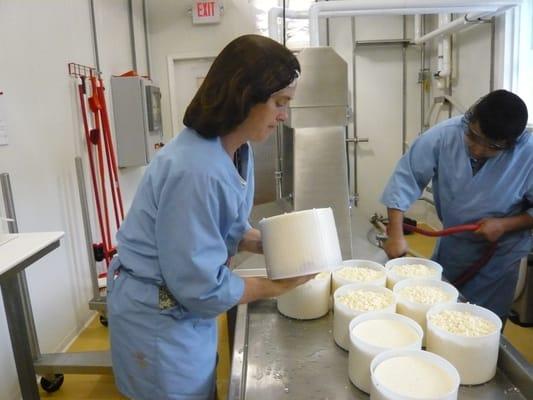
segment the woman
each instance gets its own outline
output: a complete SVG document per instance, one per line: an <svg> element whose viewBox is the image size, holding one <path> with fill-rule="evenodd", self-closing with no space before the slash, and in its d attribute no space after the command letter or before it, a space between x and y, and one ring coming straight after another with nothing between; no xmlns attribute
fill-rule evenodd
<svg viewBox="0 0 533 400"><path fill-rule="evenodd" d="M118 252L109 269L107 302L113 366L117 386L124 395L136 399L209 399L214 396L217 337L216 316L237 304L277 296L307 281L311 277L304 277L273 281L263 278L241 278L228 269L227 261L238 249L262 253L260 232L252 228L248 222L253 196L253 157L248 141L258 142L267 138L281 121L286 120L288 103L293 98L300 69L298 61L290 51L273 40L257 35L245 35L236 39L226 46L214 61L205 79L185 113L184 123L187 127L159 152L146 170L125 221L117 234Z"/></svg>

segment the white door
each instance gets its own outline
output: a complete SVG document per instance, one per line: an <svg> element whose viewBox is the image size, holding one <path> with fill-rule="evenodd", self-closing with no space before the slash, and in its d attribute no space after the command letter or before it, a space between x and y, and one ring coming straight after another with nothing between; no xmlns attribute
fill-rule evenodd
<svg viewBox="0 0 533 400"><path fill-rule="evenodd" d="M182 120L187 107L194 96L197 90L203 81L212 63L213 58L198 58L194 59L174 59L174 81L172 97L172 109L173 135L179 133L184 127Z"/></svg>

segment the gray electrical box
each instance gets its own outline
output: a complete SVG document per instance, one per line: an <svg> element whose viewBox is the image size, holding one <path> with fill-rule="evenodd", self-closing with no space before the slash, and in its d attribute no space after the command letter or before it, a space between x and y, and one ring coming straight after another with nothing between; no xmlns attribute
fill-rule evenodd
<svg viewBox="0 0 533 400"><path fill-rule="evenodd" d="M148 164L157 150L162 146L161 99L160 89L153 84L151 80L141 77L111 77L112 98L117 148L118 167L125 167L142 166Z"/></svg>

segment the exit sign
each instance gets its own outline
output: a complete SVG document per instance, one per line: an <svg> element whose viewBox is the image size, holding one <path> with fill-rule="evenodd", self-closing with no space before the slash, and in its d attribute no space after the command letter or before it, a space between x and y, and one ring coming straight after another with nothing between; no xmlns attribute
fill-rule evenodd
<svg viewBox="0 0 533 400"><path fill-rule="evenodd" d="M220 23L220 8L221 8L219 0L194 0L193 5L192 12L193 20L193 24L205 24Z"/></svg>

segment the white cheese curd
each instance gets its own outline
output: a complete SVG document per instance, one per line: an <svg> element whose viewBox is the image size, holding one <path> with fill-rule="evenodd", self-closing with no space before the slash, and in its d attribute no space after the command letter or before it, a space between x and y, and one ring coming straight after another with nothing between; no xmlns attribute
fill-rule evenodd
<svg viewBox="0 0 533 400"><path fill-rule="evenodd" d="M373 373L378 386L382 386L400 396L406 396L417 399L429 399L442 397L451 392L454 388L453 380L445 370L437 365L423 358L414 356L399 356L382 361L375 369Z"/></svg>
<svg viewBox="0 0 533 400"><path fill-rule="evenodd" d="M400 276L405 278L426 277L437 275L439 272L432 268L422 264L405 264L401 265L397 265L392 267L392 271L396 274Z"/></svg>
<svg viewBox="0 0 533 400"><path fill-rule="evenodd" d="M355 337L367 343L378 347L389 348L403 347L418 341L420 339L420 335L403 321L390 319L376 319L374 320L370 320L360 323L352 329L352 333Z"/></svg>
<svg viewBox="0 0 533 400"><path fill-rule="evenodd" d="M452 298L451 294L440 288L433 286L408 286L398 292L398 296L402 299L415 303L423 304L427 305L431 305L442 302L448 301Z"/></svg>
<svg viewBox="0 0 533 400"><path fill-rule="evenodd" d="M444 303L432 307L427 314L427 350L443 357L455 366L460 376L461 384L482 384L493 378L496 373L497 362L499 350L500 332L502 325L501 319L493 312L477 305L465 303L448 304Z"/></svg>
<svg viewBox="0 0 533 400"><path fill-rule="evenodd" d="M436 314L429 316L429 320L435 325L453 334L470 337L486 336L496 331L497 327L487 319L474 315L468 312L457 311L453 310L444 310Z"/></svg>
<svg viewBox="0 0 533 400"><path fill-rule="evenodd" d="M350 292L337 298L340 303L344 304L351 309L357 311L365 311L380 310L392 304L394 300L392 294L362 289Z"/></svg>
<svg viewBox="0 0 533 400"><path fill-rule="evenodd" d="M386 274L382 271L376 270L371 268L361 267L344 267L335 272L342 278L350 281L361 282L366 282L375 280L381 278Z"/></svg>

